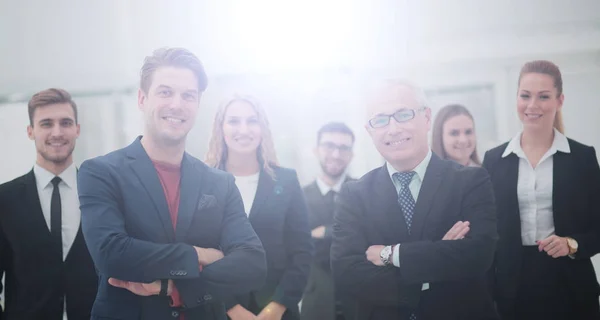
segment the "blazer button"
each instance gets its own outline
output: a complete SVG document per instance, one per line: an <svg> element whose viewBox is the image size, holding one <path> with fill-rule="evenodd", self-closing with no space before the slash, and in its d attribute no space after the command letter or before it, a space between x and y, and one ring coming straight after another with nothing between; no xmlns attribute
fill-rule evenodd
<svg viewBox="0 0 600 320"><path fill-rule="evenodd" d="M208 294L207 294L205 295L204 295L203 299L206 301L212 300L212 295Z"/></svg>
<svg viewBox="0 0 600 320"><path fill-rule="evenodd" d="M171 315L173 315L171 316L175 318L179 317L179 312L175 311L172 311Z"/></svg>

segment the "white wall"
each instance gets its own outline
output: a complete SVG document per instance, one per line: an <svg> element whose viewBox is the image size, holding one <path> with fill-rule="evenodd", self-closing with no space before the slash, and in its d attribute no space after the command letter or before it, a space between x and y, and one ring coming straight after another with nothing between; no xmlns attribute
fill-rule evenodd
<svg viewBox="0 0 600 320"><path fill-rule="evenodd" d="M449 2L433 0L387 0L340 2L330 1L290 1L288 10L271 1L271 6L293 15L254 17L262 11L236 0L210 1L180 0L175 4L161 0L109 0L96 2L27 0L0 2L0 94L27 100L32 93L51 86L63 87L73 92L80 107L82 134L76 150L76 162L123 147L141 132L141 124L135 104L135 93L89 97L89 93L115 89L135 88L141 60L155 48L167 45L187 46L201 57L210 75L209 89L203 98L197 125L190 134L188 150L201 159L205 154L215 107L227 93L242 88L257 94L269 112L280 159L283 165L297 168L303 183L308 182L319 169L311 154L317 127L329 120L347 121L357 134L356 156L351 168L352 175L359 176L382 162L363 129L363 120L358 98L362 86L375 76L408 76L430 90L452 90L468 87L490 88L492 99L487 102L487 94L466 96L456 92L435 100L440 103L453 99L467 99L467 107L489 111L489 115L480 112L478 124L492 119L493 125L477 127L488 137L480 150L510 139L520 128L514 111L517 79L520 65L527 60L546 58L557 62L563 71L565 97L564 115L567 135L600 150L600 109L596 104L600 96L600 0L563 1L559 0L499 1L460 0ZM2 157L0 184L30 170L35 156L33 145L26 137L27 113L25 103L0 104L0 136L11 157ZM307 23L326 22L321 28L300 28ZM250 41L246 38L259 34L273 37ZM252 20L258 20L269 28L257 29ZM253 6L269 5L268 0L255 0ZM297 23L290 28L287 20Z"/></svg>

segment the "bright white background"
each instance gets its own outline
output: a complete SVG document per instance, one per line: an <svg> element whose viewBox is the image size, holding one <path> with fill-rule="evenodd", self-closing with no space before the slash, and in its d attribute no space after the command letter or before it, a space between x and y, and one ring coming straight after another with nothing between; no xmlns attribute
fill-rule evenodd
<svg viewBox="0 0 600 320"><path fill-rule="evenodd" d="M125 146L141 131L135 96L139 68L145 55L160 46L182 46L192 49L204 62L210 77L209 89L203 98L197 125L190 134L187 147L193 155L203 158L215 108L224 95L234 91L250 92L258 96L268 110L279 156L283 165L297 169L302 183L308 183L319 171L312 154L318 127L329 120L346 121L357 133L356 156L349 173L359 176L382 163L363 128L364 119L359 99L361 89L374 79L385 76L410 77L426 88L435 110L447 103L462 102L475 113L480 153L512 137L521 128L515 113L516 84L520 65L530 59L551 59L561 66L564 77L566 135L600 150L600 1L594 0L499 0L493 1L459 0L450 1L434 0L302 0L206 0L202 1L130 0L83 1L69 0L0 0L0 102L0 134L3 144L0 166L0 184L31 169L35 154L33 145L26 137L27 113L26 102L32 93L55 85L72 91L80 106L82 132L76 151L76 162Z"/></svg>

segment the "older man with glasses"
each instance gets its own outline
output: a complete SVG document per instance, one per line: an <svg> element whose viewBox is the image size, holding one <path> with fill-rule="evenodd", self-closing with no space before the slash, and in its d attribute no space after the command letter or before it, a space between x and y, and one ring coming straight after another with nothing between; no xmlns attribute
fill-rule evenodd
<svg viewBox="0 0 600 320"><path fill-rule="evenodd" d="M495 214L495 204L490 179L485 169L466 167L441 159L431 152L428 142L428 133L431 123L431 114L422 91L408 81L389 80L378 86L369 96L367 107L369 118L365 126L376 148L386 161L384 165L343 186L337 199L331 253L331 263L336 289L349 297L348 309L352 319L386 320L391 319L423 320L434 319L498 319L491 296L487 289L486 274L492 263L497 236Z"/></svg>

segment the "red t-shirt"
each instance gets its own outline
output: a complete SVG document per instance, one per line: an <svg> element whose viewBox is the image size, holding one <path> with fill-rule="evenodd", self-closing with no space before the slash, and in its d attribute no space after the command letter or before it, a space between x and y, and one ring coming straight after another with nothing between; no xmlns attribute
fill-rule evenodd
<svg viewBox="0 0 600 320"><path fill-rule="evenodd" d="M162 185L165 197L166 198L173 228L176 229L178 210L180 199L180 190L181 170L180 166L157 161L152 161ZM171 306L176 307L183 305L176 287L173 286L171 296L172 301ZM181 315L179 320L184 320L183 315Z"/></svg>

